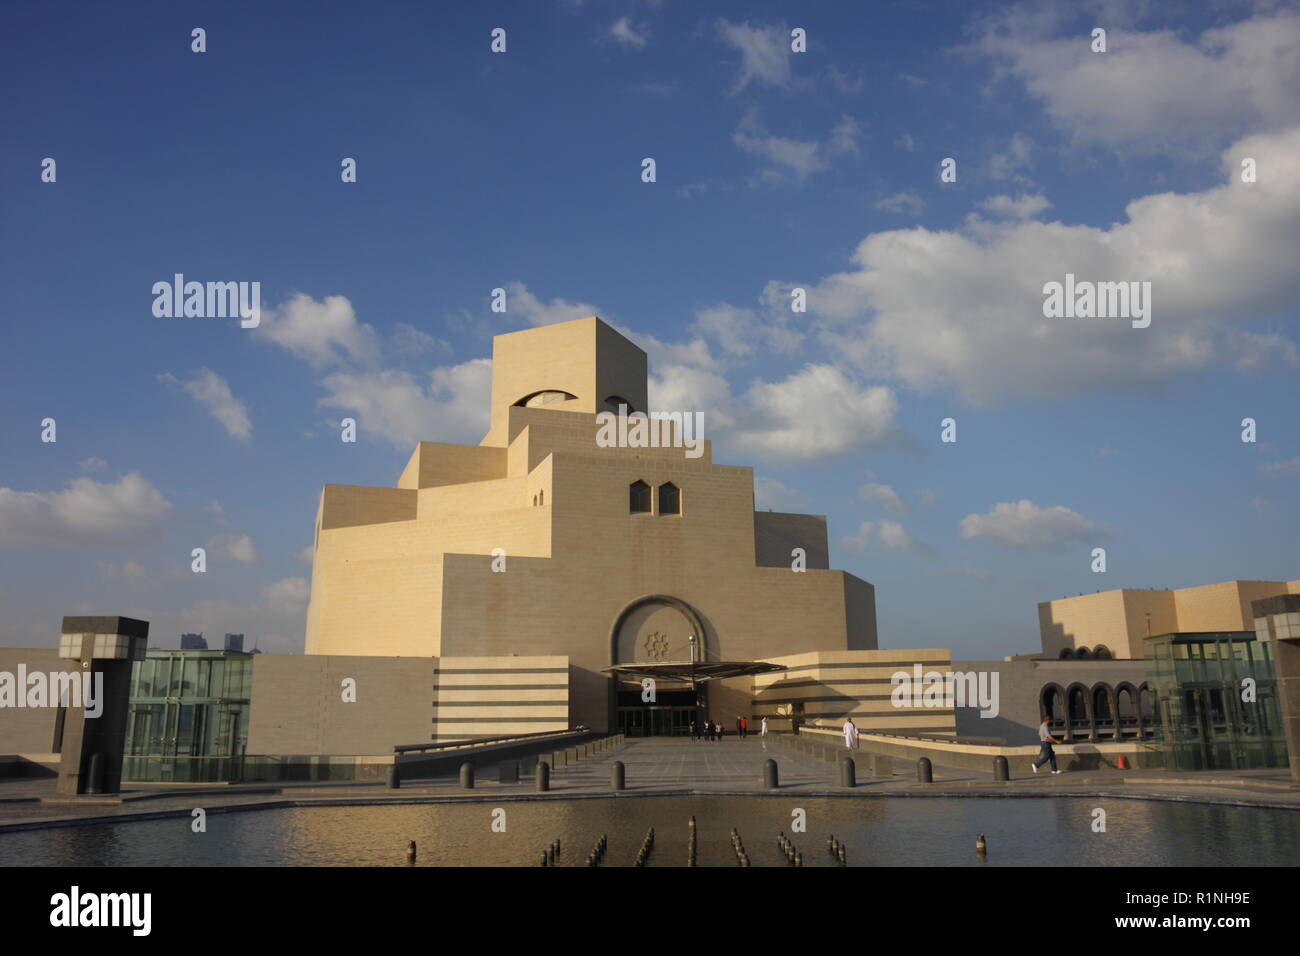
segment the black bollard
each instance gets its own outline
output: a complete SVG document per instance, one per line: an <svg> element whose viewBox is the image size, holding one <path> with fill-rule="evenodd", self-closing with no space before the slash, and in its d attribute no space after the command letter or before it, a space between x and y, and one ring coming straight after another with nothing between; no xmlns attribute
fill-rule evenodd
<svg viewBox="0 0 1300 956"><path fill-rule="evenodd" d="M472 763L466 762L460 766L460 786L464 789L474 789L474 768Z"/></svg>
<svg viewBox="0 0 1300 956"><path fill-rule="evenodd" d="M856 786L855 771L855 763L852 757L845 756L840 759L840 783L842 787L852 788Z"/></svg>
<svg viewBox="0 0 1300 956"><path fill-rule="evenodd" d="M625 765L620 761L614 761L611 766L611 787L613 790L620 791L625 789Z"/></svg>
<svg viewBox="0 0 1300 956"><path fill-rule="evenodd" d="M1006 756L996 756L994 762L994 777L995 781L1005 782L1009 781L1009 765Z"/></svg>
<svg viewBox="0 0 1300 956"><path fill-rule="evenodd" d="M387 767L387 789L397 789L401 787L400 776L400 771L398 766L395 762Z"/></svg>
<svg viewBox="0 0 1300 956"><path fill-rule="evenodd" d="M778 768L777 763L773 758L769 758L765 761L763 774L764 780L764 784L767 788L772 789L778 788Z"/></svg>
<svg viewBox="0 0 1300 956"><path fill-rule="evenodd" d="M918 760L917 768L918 782L925 783L930 783L933 781L931 761L927 758L923 757Z"/></svg>
<svg viewBox="0 0 1300 956"><path fill-rule="evenodd" d="M549 791L550 765L545 761L539 761L536 768L536 791L541 792Z"/></svg>
<svg viewBox="0 0 1300 956"><path fill-rule="evenodd" d="M101 794L103 789L104 769L104 761L102 752L96 751L90 757L88 769L88 780L85 793L90 794Z"/></svg>

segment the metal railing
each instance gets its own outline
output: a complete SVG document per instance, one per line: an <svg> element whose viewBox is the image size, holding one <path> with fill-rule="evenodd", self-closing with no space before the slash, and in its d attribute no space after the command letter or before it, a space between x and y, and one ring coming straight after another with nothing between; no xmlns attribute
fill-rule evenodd
<svg viewBox="0 0 1300 956"><path fill-rule="evenodd" d="M515 741L525 741L550 737L569 736L581 733L591 733L590 729L582 726L561 730L537 732L528 734L517 734L495 737L485 737L439 743L394 746L393 750L394 754L463 749L473 747Z"/></svg>

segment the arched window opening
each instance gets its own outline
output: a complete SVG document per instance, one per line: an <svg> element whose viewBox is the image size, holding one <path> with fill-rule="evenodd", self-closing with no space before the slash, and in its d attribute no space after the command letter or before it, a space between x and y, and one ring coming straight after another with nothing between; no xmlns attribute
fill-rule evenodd
<svg viewBox="0 0 1300 956"><path fill-rule="evenodd" d="M617 395L610 395L604 399L606 410L619 414L621 405L625 408L624 415L638 410L626 399Z"/></svg>
<svg viewBox="0 0 1300 956"><path fill-rule="evenodd" d="M1073 649L1069 647L1063 647L1059 654L1059 658L1063 660L1073 659L1074 655Z"/></svg>
<svg viewBox="0 0 1300 956"><path fill-rule="evenodd" d="M1090 649L1086 646L1080 646L1076 651L1075 655L1077 659L1084 660L1091 659L1092 655Z"/></svg>
<svg viewBox="0 0 1300 956"><path fill-rule="evenodd" d="M658 514L663 515L681 515L681 497L680 490L673 482L667 482L659 487L659 505Z"/></svg>
<svg viewBox="0 0 1300 956"><path fill-rule="evenodd" d="M538 506L544 506L544 490L540 490L538 494Z"/></svg>
<svg viewBox="0 0 1300 956"><path fill-rule="evenodd" d="M643 481L637 480L630 485L629 494L629 508L631 513L651 513L651 490L649 485Z"/></svg>
<svg viewBox="0 0 1300 956"><path fill-rule="evenodd" d="M549 389L535 392L521 398L515 402L515 406L528 407L537 407L575 399L575 395L562 390Z"/></svg>
<svg viewBox="0 0 1300 956"><path fill-rule="evenodd" d="M1113 658L1112 652L1104 645L1097 645L1094 649L1093 654L1095 659L1100 660L1112 660Z"/></svg>

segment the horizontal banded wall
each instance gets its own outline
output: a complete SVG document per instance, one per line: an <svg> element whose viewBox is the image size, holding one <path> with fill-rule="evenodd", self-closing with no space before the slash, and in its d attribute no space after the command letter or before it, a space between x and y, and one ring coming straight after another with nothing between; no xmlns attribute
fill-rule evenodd
<svg viewBox="0 0 1300 956"><path fill-rule="evenodd" d="M904 706L896 707L891 696L896 686L890 678L899 671L912 675L914 666L920 663L923 674L951 670L949 649L888 649L835 652L814 652L768 659L772 663L786 665L786 671L757 675L754 679L752 712L756 723L766 715L771 731L788 731L795 716L806 722L819 721L841 723L850 715L862 734L873 732L955 734L955 708L944 703L934 708L909 699Z"/></svg>
<svg viewBox="0 0 1300 956"><path fill-rule="evenodd" d="M560 730L569 727L569 662L566 656L531 656L527 657L451 657L434 660L432 739L436 742Z"/></svg>

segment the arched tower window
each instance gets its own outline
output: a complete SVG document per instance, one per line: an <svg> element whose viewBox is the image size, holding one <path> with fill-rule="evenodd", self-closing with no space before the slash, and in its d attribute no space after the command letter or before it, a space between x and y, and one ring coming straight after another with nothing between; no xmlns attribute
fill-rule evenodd
<svg viewBox="0 0 1300 956"><path fill-rule="evenodd" d="M631 513L651 513L651 490L649 485L643 481L637 480L630 485L629 492L629 509Z"/></svg>
<svg viewBox="0 0 1300 956"><path fill-rule="evenodd" d="M680 490L673 482L667 482L659 486L659 503L658 514L663 515L681 515L681 495Z"/></svg>

